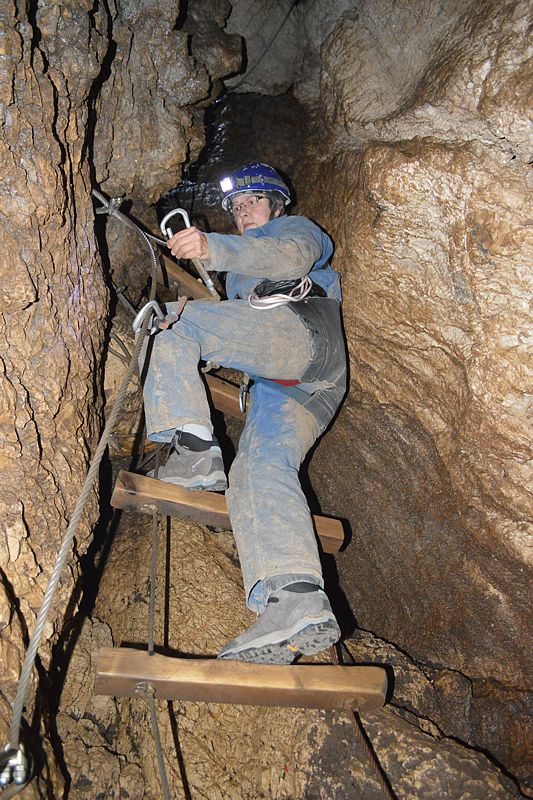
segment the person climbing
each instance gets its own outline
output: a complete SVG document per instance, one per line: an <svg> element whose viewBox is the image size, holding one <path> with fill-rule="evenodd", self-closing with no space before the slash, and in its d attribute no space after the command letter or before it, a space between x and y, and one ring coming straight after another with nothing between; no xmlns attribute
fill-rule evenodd
<svg viewBox="0 0 533 800"><path fill-rule="evenodd" d="M175 234L167 242L173 255L181 259L200 259L207 270L226 274L226 300L219 303L197 300L187 303L176 323L155 335L144 383L145 411L149 440L171 443L169 458L158 474L159 479L194 489L224 491L227 486L221 451L213 432L208 401L198 366L201 359L239 370L251 377L250 405L236 457L230 471L227 504L241 564L247 605L260 616L252 626L221 649L218 658L278 664L289 664L300 654L314 654L337 642L341 632L326 595L312 519L297 473L308 451L330 423L346 390L346 362L340 310L341 293L339 276L328 263L334 249L331 240L311 219L284 214L291 200L289 188L276 170L263 163L246 164L221 181L222 207L232 215L238 234L205 233L192 226ZM168 311L178 310L178 304L168 303Z"/></svg>

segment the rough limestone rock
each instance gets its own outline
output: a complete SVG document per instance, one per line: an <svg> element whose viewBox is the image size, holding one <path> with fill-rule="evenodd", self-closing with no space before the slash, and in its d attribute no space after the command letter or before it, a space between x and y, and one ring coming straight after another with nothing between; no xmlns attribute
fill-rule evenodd
<svg viewBox="0 0 533 800"><path fill-rule="evenodd" d="M341 712L158 701L157 705L160 731L172 796L201 795L222 800L269 798L303 800L310 797L349 800L355 796L371 800L382 796L373 771L354 736L350 716ZM107 643L111 624L115 642L145 647L148 631L148 579L150 559L150 518L125 514L124 524L114 541L99 592L95 613L103 622L87 625L73 654L78 676L64 692L74 699L66 710L69 717L94 723L90 728L84 723L82 739L89 742L97 729L106 739L108 753L117 753L122 766L113 773L115 786L122 785L124 769L128 774L137 766L141 766L147 798L160 796L159 779L146 702L140 698L118 700L116 705L108 698L90 698L95 647ZM245 608L240 573L232 534L213 534L200 526L176 520L162 527L158 579L155 642L177 656L212 655L254 619ZM399 798L441 798L446 796L468 800L515 797L512 784L483 756L445 738L435 725L421 723L412 713L405 719L392 709L364 718L367 730ZM351 657L360 662L379 662L392 659L402 677L401 703L414 709L425 675L394 649L368 635L361 635L357 643L350 643ZM98 781L99 761L83 766L85 786ZM328 653L310 660L327 661ZM129 764L122 754L133 751ZM134 731L135 744L126 741Z"/></svg>
<svg viewBox="0 0 533 800"><path fill-rule="evenodd" d="M256 93L266 95L282 95L292 88L297 99L311 110L317 110L320 91L321 49L326 39L336 26L343 14L353 11L354 0L329 0L327 4L319 0L308 0L304 3L285 0L232 0L232 10L226 25L226 31L243 36L246 56L239 74L224 81L227 88L236 93Z"/></svg>
<svg viewBox="0 0 533 800"><path fill-rule="evenodd" d="M526 162L531 156L531 64L533 53L531 38L531 9L526 0L503 0L440 3L436 2L400 3L386 1L355 4L353 10L341 18L322 46L321 111L325 129L340 143L381 139L396 141L429 136L439 139L458 141L477 139L484 143L493 143Z"/></svg>
<svg viewBox="0 0 533 800"><path fill-rule="evenodd" d="M254 92L267 95L283 94L290 88L299 69L303 55L304 49L295 45L299 34L298 18L293 9L294 4L292 0L233 0L231 13L226 24L226 32L240 35L245 43L246 58L243 64L243 73L224 81L228 88L240 92Z"/></svg>
<svg viewBox="0 0 533 800"><path fill-rule="evenodd" d="M456 741L468 742L491 753L499 764L513 764L513 771L527 777L531 760L528 744L532 737L533 699L530 693L518 693L490 680L474 680L453 669L437 667L416 661L403 651L363 630L357 630L346 644L347 655L343 662L367 662L387 664L394 673L394 691L391 698L391 705L405 719L436 739L447 737ZM506 788L512 788L512 783L505 781Z"/></svg>
<svg viewBox="0 0 533 800"><path fill-rule="evenodd" d="M0 173L2 177L2 200L0 218L2 293L2 334L0 423L2 435L0 514L2 518L0 600L2 675L2 713L0 732L3 740L10 717L5 701L12 702L28 636L32 632L67 521L77 497L87 460L97 434L102 395L94 376L103 341L107 296L92 230L92 209L87 151L90 89L100 69L97 49L91 41L89 16L82 5L37 7L28 18L23 8L8 2L3 5L0 68ZM72 559L43 635L46 642L57 634L80 569ZM76 535L78 558L87 547L90 526L85 516ZM51 758L47 779L60 796L62 782ZM38 756L45 761L51 755L46 742L34 742ZM46 716L50 695L44 689L38 701ZM44 669L51 661L46 645L40 654ZM98 516L94 495L88 504L88 515ZM29 720L33 706L32 684L27 704ZM69 40L69 47L60 47L61 40ZM76 597L72 598L71 613L75 611ZM33 786L26 796L35 796Z"/></svg>
<svg viewBox="0 0 533 800"><path fill-rule="evenodd" d="M112 39L108 39L105 66L109 74L101 74L103 84L95 110L96 120L94 155L97 183L110 195L136 195L148 203L154 203L163 192L173 187L180 178L182 163L198 155L203 143L203 121L197 105L207 105L219 78L238 69L241 62L240 37L225 36L219 26L230 9L227 2L195 3L195 12L188 16L185 29L174 5L148 0L141 3L118 5L113 12ZM99 11L95 16L103 30L111 21Z"/></svg>
<svg viewBox="0 0 533 800"><path fill-rule="evenodd" d="M115 8L70 0L63 4L37 4L29 10L8 0L0 11L0 166L2 199L0 217L2 291L0 299L2 334L0 420L2 436L0 509L3 522L0 538L0 655L3 661L0 688L0 734L5 744L20 668L66 527L103 423L102 354L106 347L108 292L95 238L91 187L94 179L107 180L105 188L114 194L138 185L150 200L176 180L177 166L203 142L201 111L222 76L240 64L240 41L224 35L220 29L230 9L226 2L198 3L186 34L173 29L179 13L145 6ZM96 490L90 498L76 535L74 551L57 591L39 655L41 673L35 728L27 737L44 783L34 782L24 796L62 796L67 777L57 765L58 739L39 735L39 719L53 720L62 686L58 677L68 662L68 639L74 627L84 580L79 567L99 515ZM132 169L137 152L131 143L139 133L158 158L145 161L146 172ZM36 684L32 678L25 717L31 722ZM54 655L65 662L61 667L51 656L50 644L58 644ZM151 136L158 129L163 137L159 146ZM129 163L121 171L121 147ZM192 57L186 49L192 36ZM142 126L140 107L147 114ZM95 544L84 564L94 556Z"/></svg>
<svg viewBox="0 0 533 800"><path fill-rule="evenodd" d="M74 799L88 797L127 798L131 800L141 800L144 796L144 780L141 767L134 757L135 745L127 731L122 729L121 743L126 743L125 754L112 745L117 740L117 732L122 725L117 702L112 698L94 695L94 682L97 653L100 647L110 646L112 642L110 628L97 620L86 620L74 649L63 689L62 709L57 718L58 732L63 742L70 742L65 751L65 759L71 783L70 797Z"/></svg>
<svg viewBox="0 0 533 800"><path fill-rule="evenodd" d="M531 702L531 374L529 368L531 274L531 174L527 165L533 144L527 97L532 82L527 3L515 2L492 5L473 3L460 10L451 4L451 28L435 3L410 4L413 16L434 18L432 53L424 37L412 60L420 76L415 82L405 70L409 37L401 36L406 51L396 55L392 22L408 25L403 4L397 4L391 21L380 4L376 18L390 21L369 31L368 3L343 16L322 49L321 107L325 116L297 178L303 209L330 231L336 243L335 266L341 271L345 294L344 317L350 356L351 382L349 395L332 431L319 447L309 470L323 509L350 521L352 545L337 560L341 585L359 625L393 643L429 669L453 671L456 676L439 710L421 711L453 735L492 753L524 781L532 781L528 712ZM473 698L466 719L459 719L460 694Z"/></svg>
<svg viewBox="0 0 533 800"><path fill-rule="evenodd" d="M311 476L324 511L346 517L352 528L352 546L337 558L340 589L334 598L353 659L393 665L396 683L390 708L364 722L399 798L502 798L518 795L496 763L530 784L531 621L528 528L531 512L526 349L528 342L530 179L525 167L531 157L529 8L525 2L338 0L327 3L297 3L268 55L241 87L276 92L292 89L320 121L295 183L301 207L333 234L345 289L346 332L351 354L351 388L344 410L312 460ZM35 4L28 12L8 0L1 10L0 62L2 294L2 515L0 591L0 732L5 737L23 653L88 462L124 363L107 350L109 277L139 291L144 261L137 244L107 227L108 252L98 225L96 244L90 187L98 181L107 193L135 195L134 215L154 229L154 214L144 205L172 186L203 145L203 110L218 93L221 79L241 67L242 40L223 28L231 10L246 23L248 72L291 6L290 2L255 4L200 0L170 8L147 2ZM40 655L41 692L28 698L27 718L37 720L29 742L41 771L23 797L161 797L148 709L141 699L115 701L93 696L94 657L101 644L146 643L149 526L124 525L111 545L116 520L103 520L90 547L96 494L78 531L74 556L62 579ZM312 711L161 703L159 709L165 759L175 797L302 799L381 796L368 764L355 749L347 716ZM163 544L169 567L161 563L156 641L172 653L211 655L249 623L232 536L174 522ZM257 124L286 169L294 166L283 124L269 98L260 113L242 113L245 147L233 146L232 159L247 153ZM124 317L113 329L131 345ZM127 399L135 418L138 386ZM87 618L100 578L101 591L91 617ZM103 469L102 495L106 500L110 484ZM354 631L354 619L370 632Z"/></svg>
<svg viewBox="0 0 533 800"><path fill-rule="evenodd" d="M530 153L532 90L530 76L532 54L530 8L526 0L475 0L442 2L438 0L334 0L325 4L319 0L294 5L290 0L255 3L235 0L226 28L245 37L248 56L245 74L226 83L240 91L280 94L292 87L295 97L317 116L328 135L341 145L376 139L399 140L422 136L460 140L477 139L501 144L510 152L527 161ZM272 35L279 28L292 5L291 13L271 46L266 49Z"/></svg>

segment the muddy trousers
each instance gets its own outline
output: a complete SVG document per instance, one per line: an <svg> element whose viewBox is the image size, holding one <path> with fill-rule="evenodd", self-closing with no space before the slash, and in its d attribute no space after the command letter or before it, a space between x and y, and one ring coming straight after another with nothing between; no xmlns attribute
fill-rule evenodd
<svg viewBox="0 0 533 800"><path fill-rule="evenodd" d="M230 472L227 503L240 560L248 607L260 614L272 592L296 580L307 580L323 586L322 572L311 515L298 476L300 465L321 431L314 416L295 400L266 383L256 383L251 390L251 405L239 445L239 451ZM310 335L301 320L286 307L258 311L250 307L246 301L232 300L223 302L195 301L187 304L178 323L151 338L141 357L147 431L150 440L169 442L177 427L190 423L202 424L212 430L209 406L198 366L201 359L267 378L299 379L310 365L312 354ZM143 364L147 348L150 360Z"/></svg>

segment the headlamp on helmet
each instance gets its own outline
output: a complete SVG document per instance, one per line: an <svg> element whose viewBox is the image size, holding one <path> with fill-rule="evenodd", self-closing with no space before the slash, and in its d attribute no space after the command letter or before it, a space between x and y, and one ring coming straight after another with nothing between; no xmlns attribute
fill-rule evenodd
<svg viewBox="0 0 533 800"><path fill-rule="evenodd" d="M221 190L223 193L230 192L234 187L233 181L232 181L231 177L224 177L220 182L220 186Z"/></svg>
<svg viewBox="0 0 533 800"><path fill-rule="evenodd" d="M222 207L227 211L231 211L231 201L234 196L246 192L276 192L280 194L285 205L290 204L290 193L286 184L276 170L264 163L251 163L243 166L221 180L220 185L222 193Z"/></svg>

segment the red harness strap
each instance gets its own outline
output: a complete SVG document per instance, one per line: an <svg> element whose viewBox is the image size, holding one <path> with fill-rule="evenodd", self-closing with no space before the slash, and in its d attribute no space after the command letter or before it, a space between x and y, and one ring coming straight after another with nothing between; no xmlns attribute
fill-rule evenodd
<svg viewBox="0 0 533 800"><path fill-rule="evenodd" d="M282 385L288 386L292 386L300 384L302 382L299 380L291 380L275 379L271 379L272 381Z"/></svg>

